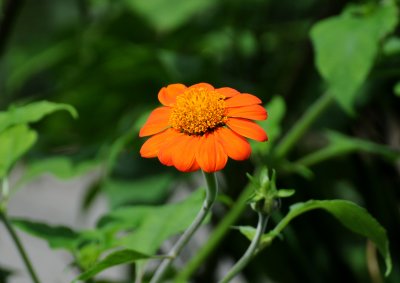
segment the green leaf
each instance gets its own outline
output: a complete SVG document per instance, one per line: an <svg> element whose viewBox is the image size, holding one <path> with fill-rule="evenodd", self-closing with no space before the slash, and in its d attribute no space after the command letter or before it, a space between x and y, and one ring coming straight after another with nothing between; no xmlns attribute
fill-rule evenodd
<svg viewBox="0 0 400 283"><path fill-rule="evenodd" d="M72 117L77 118L78 115L76 111L72 106L67 104L55 103L47 101L40 101L28 104L24 106L16 107L11 107L5 112L0 112L0 132L13 125L30 123L39 121L41 119L45 116L50 114L56 111L62 110L66 110L70 113Z"/></svg>
<svg viewBox="0 0 400 283"><path fill-rule="evenodd" d="M153 176L129 181L113 180L112 178L105 183L102 189L108 197L112 209L123 205L135 203L145 203L147 204L159 202L167 196L169 190L167 190L172 179L169 174L162 174Z"/></svg>
<svg viewBox="0 0 400 283"><path fill-rule="evenodd" d="M398 37L392 36L385 41L383 47L383 53L387 56L394 56L399 54L400 52L400 38Z"/></svg>
<svg viewBox="0 0 400 283"><path fill-rule="evenodd" d="M172 0L168 1L160 0L149 0L145 1L141 0L127 0L126 2L131 9L136 13L140 15L152 26L158 31L163 32L174 30L182 25L198 14L210 7L214 2L210 0L193 0L189 1L183 0Z"/></svg>
<svg viewBox="0 0 400 283"><path fill-rule="evenodd" d="M396 83L394 87L394 93L398 96L400 97L400 81Z"/></svg>
<svg viewBox="0 0 400 283"><path fill-rule="evenodd" d="M295 190L293 189L279 189L277 192L277 197L282 198L286 198L291 196L295 194Z"/></svg>
<svg viewBox="0 0 400 283"><path fill-rule="evenodd" d="M328 131L326 135L329 141L329 145L302 158L295 163L302 166L310 166L319 162L332 158L348 154L354 152L366 152L375 154L379 154L390 161L397 161L400 157L400 150L393 149L386 146L377 144L366 140L350 137L344 135L340 133L332 131Z"/></svg>
<svg viewBox="0 0 400 283"><path fill-rule="evenodd" d="M47 224L23 219L13 218L12 222L16 227L25 232L36 237L38 237L48 242L49 246L53 249L65 249L71 251L73 251L76 244L79 238L79 233L76 232L68 227L62 226L51 226Z"/></svg>
<svg viewBox="0 0 400 283"><path fill-rule="evenodd" d="M39 52L35 54L28 54L24 53L22 57L17 60L13 58L15 60L10 60L13 64L9 75L6 82L6 91L10 93L16 91L20 87L30 78L36 74L50 68L74 52L76 44L77 44L75 40L71 40L67 39L69 40L62 41L50 46L43 49ZM13 53L11 52L10 57L12 56L16 57L18 50Z"/></svg>
<svg viewBox="0 0 400 283"><path fill-rule="evenodd" d="M284 228L295 218L300 215L311 210L317 209L321 209L326 211L335 217L340 223L353 232L361 235L372 240L385 260L386 266L386 276L390 274L392 268L392 264L390 255L388 238L385 230L376 219L371 216L365 209L351 202L343 200L327 200L323 201L315 200L311 200L304 203L298 203L292 206L291 207L289 212L270 233L264 234L263 239L269 239L281 233Z"/></svg>
<svg viewBox="0 0 400 283"><path fill-rule="evenodd" d="M85 272L79 275L73 282L77 282L80 280L87 280L91 278L99 273L104 270L118 265L132 263L136 261L150 258L150 256L141 253L133 250L126 249L122 250L116 251L107 256L102 260L97 263L91 268Z"/></svg>
<svg viewBox="0 0 400 283"><path fill-rule="evenodd" d="M7 175L9 170L14 163L16 161L25 153L31 148L36 141L37 135L35 131L29 129L27 125L22 124L22 125L13 126L2 132L0 132L0 179Z"/></svg>
<svg viewBox="0 0 400 283"><path fill-rule="evenodd" d="M92 169L100 163L95 160L86 161L76 164L74 164L70 158L64 157L54 157L52 158L44 159L36 161L29 163L26 169L24 174L21 178L18 184L25 183L30 181L36 177L46 173L47 174L51 174L58 178L63 179L69 179L74 177L79 176L87 172Z"/></svg>
<svg viewBox="0 0 400 283"><path fill-rule="evenodd" d="M239 230L248 240L252 241L256 233L256 229L254 227L250 226L239 226L235 227L232 227ZM275 235L273 237L271 232L268 233L263 235L260 241L258 248L258 250L260 250L270 245L277 234L273 234Z"/></svg>
<svg viewBox="0 0 400 283"><path fill-rule="evenodd" d="M117 162L118 157L123 149L134 140L137 136L142 126L143 126L151 112L150 110L148 111L144 111L136 120L132 126L130 130L126 131L126 133L118 137L107 149L105 155L106 162L107 168L107 174L111 174L111 173L115 166Z"/></svg>
<svg viewBox="0 0 400 283"><path fill-rule="evenodd" d="M268 153L272 145L274 144L281 134L281 122L285 115L286 111L286 106L283 97L279 96L274 96L269 103L265 105L265 109L267 110L268 114L268 119L263 121L259 122L260 126L266 131L269 138L269 141L265 143L256 142L251 140L251 145L253 149L253 152L265 155Z"/></svg>
<svg viewBox="0 0 400 283"><path fill-rule="evenodd" d="M198 190L182 202L160 206L143 206L123 207L115 210L106 216L102 218L97 226L104 231L113 231L117 232L124 231L133 231L116 240L116 244L148 254L154 254L164 241L170 237L185 230L194 219L201 207L204 196L203 190Z"/></svg>
<svg viewBox="0 0 400 283"><path fill-rule="evenodd" d="M15 271L1 267L0 268L0 282L5 282L3 283L10 282L7 280L9 280L8 278L15 274Z"/></svg>
<svg viewBox="0 0 400 283"><path fill-rule="evenodd" d="M329 90L343 108L351 113L356 96L358 90L367 77L374 63L375 58L377 54L380 42L385 36L394 30L398 21L396 4L392 1L380 1L379 4L368 3L363 5L347 7L341 15L321 21L314 25L311 31L311 36L314 46L316 54L316 64L319 71L322 76L327 82L329 86Z"/></svg>

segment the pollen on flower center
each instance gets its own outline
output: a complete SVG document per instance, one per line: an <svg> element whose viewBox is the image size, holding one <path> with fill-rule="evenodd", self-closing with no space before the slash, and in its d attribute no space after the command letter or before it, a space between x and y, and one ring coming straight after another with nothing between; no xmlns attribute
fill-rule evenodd
<svg viewBox="0 0 400 283"><path fill-rule="evenodd" d="M205 88L200 87L198 88L189 88L182 94L177 97L169 122L172 127L181 132L191 135L202 135L224 125L227 119L225 115L225 97L217 92L209 90Z"/></svg>

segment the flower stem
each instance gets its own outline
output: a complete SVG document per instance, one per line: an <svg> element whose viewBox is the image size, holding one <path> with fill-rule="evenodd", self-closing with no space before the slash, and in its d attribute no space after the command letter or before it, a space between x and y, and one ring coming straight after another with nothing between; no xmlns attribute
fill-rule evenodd
<svg viewBox="0 0 400 283"><path fill-rule="evenodd" d="M264 233L268 220L269 216L265 214L259 212L258 215L258 223L255 236L254 237L250 245L243 256L240 259L225 276L222 280L219 281L219 283L227 283L237 275L249 262L253 257L260 242L261 238Z"/></svg>
<svg viewBox="0 0 400 283"><path fill-rule="evenodd" d="M282 140L277 146L275 150L277 158L284 158L296 143L303 135L306 131L311 125L334 100L332 96L327 91L316 101L310 107L304 114L297 123L293 126Z"/></svg>
<svg viewBox="0 0 400 283"><path fill-rule="evenodd" d="M247 201L253 192L255 188L251 185L247 185L246 187L240 195L230 211L228 213L217 226L209 238L205 246L190 260L186 266L178 275L174 282L177 283L186 283L191 276L199 267L212 253L218 245L223 239L226 234L245 209L247 206Z"/></svg>
<svg viewBox="0 0 400 283"><path fill-rule="evenodd" d="M18 236L8 218L4 210L0 211L0 218L3 222L6 228L14 242L20 254L27 269L32 280L32 282L36 283L40 283L40 282L36 274L25 250Z"/></svg>
<svg viewBox="0 0 400 283"><path fill-rule="evenodd" d="M172 248L168 254L168 257L163 260L160 265L157 269L150 283L156 283L160 282L173 261L179 254L199 227L207 215L216 199L218 188L216 177L217 175L203 172L207 184L206 189L206 197L204 201L201 209L192 223L186 231L182 235Z"/></svg>

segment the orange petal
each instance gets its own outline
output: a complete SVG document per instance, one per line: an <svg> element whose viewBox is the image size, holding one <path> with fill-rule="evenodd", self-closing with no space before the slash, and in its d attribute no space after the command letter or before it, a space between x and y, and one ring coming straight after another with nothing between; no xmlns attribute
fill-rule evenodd
<svg viewBox="0 0 400 283"><path fill-rule="evenodd" d="M230 117L234 117L250 119L255 120L265 120L267 117L267 113L265 109L262 106L258 105L252 105L250 106L227 108L227 116Z"/></svg>
<svg viewBox="0 0 400 283"><path fill-rule="evenodd" d="M200 167L196 160L195 160L192 166L187 172L192 172L196 171L200 169Z"/></svg>
<svg viewBox="0 0 400 283"><path fill-rule="evenodd" d="M257 97L253 95L244 93L243 94L234 96L226 100L226 107L234 107L243 106L254 105L262 103L262 101Z"/></svg>
<svg viewBox="0 0 400 283"><path fill-rule="evenodd" d="M183 172L190 172L195 162L195 154L198 143L200 138L193 136L183 135L175 146L173 151L172 158L173 165L179 170Z"/></svg>
<svg viewBox="0 0 400 283"><path fill-rule="evenodd" d="M157 155L158 158L161 163L168 166L172 166L173 164L172 158L175 151L175 148L183 134L178 132L174 129L170 129L171 133L169 138L162 146L159 151Z"/></svg>
<svg viewBox="0 0 400 283"><path fill-rule="evenodd" d="M214 90L214 87L211 85L207 83L197 83L199 84L195 84L189 87L192 88L203 88L211 90L211 91Z"/></svg>
<svg viewBox="0 0 400 283"><path fill-rule="evenodd" d="M169 107L159 107L152 111L149 117L144 125L140 130L139 135L141 137L152 135L160 132L164 130L169 127L169 118L171 114L172 109Z"/></svg>
<svg viewBox="0 0 400 283"><path fill-rule="evenodd" d="M168 141L171 135L170 129L167 130L161 133L155 135L149 138L142 146L140 150L141 157L150 158L156 157L159 151L162 147L164 143Z"/></svg>
<svg viewBox="0 0 400 283"><path fill-rule="evenodd" d="M251 148L249 143L246 139L227 128L222 127L215 131L216 136L219 142L222 146L226 154L231 158L235 160L244 160L248 159L251 153Z"/></svg>
<svg viewBox="0 0 400 283"><path fill-rule="evenodd" d="M187 88L185 85L181 84L172 84L165 87L164 87L160 90L158 94L158 98L161 103L166 106L172 106L174 105L176 101L176 97L180 94Z"/></svg>
<svg viewBox="0 0 400 283"><path fill-rule="evenodd" d="M216 91L223 95L227 98L235 96L240 94L241 93L236 90L232 88L228 87L222 87L224 88L220 88L216 89Z"/></svg>
<svg viewBox="0 0 400 283"><path fill-rule="evenodd" d="M214 133L209 133L211 134L206 134L201 137L198 144L196 152L196 159L199 165L204 171L209 173L218 171L224 168L226 164L227 160L227 156L223 149L222 145L218 142L216 138Z"/></svg>
<svg viewBox="0 0 400 283"><path fill-rule="evenodd" d="M250 138L259 141L266 141L269 139L268 138L264 130L257 124L256 123L246 119L236 118L229 118L227 122L228 127L237 133L248 138Z"/></svg>

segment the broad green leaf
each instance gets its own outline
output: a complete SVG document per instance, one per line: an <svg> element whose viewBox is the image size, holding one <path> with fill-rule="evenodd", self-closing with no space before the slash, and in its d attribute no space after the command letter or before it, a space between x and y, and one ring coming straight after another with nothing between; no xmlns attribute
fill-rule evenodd
<svg viewBox="0 0 400 283"><path fill-rule="evenodd" d="M270 243L273 238L280 234L291 221L302 214L315 209L322 209L334 216L340 223L353 232L372 240L385 260L386 266L386 276L391 272L392 266L387 235L385 229L363 208L351 202L344 200L326 200L322 201L316 200L311 200L304 203L298 203L292 206L291 207L289 212L278 224L272 231L264 235L262 239L262 244L267 242ZM248 230L245 235L250 233Z"/></svg>
<svg viewBox="0 0 400 283"><path fill-rule="evenodd" d="M158 31L165 32L173 30L183 25L197 14L200 13L210 7L214 2L210 0L193 0L189 1L183 0L172 0L168 1L160 0L149 0L145 1L141 0L127 0L126 2L133 12L141 16L152 26Z"/></svg>
<svg viewBox="0 0 400 283"><path fill-rule="evenodd" d="M387 146L381 145L365 140L346 136L337 132L332 131L328 131L326 135L329 141L329 145L321 149L308 155L296 162L296 164L303 166L310 166L319 162L332 158L348 154L354 152L366 152L380 155L384 157L390 161L395 161L400 159L400 150L392 149Z"/></svg>
<svg viewBox="0 0 400 283"><path fill-rule="evenodd" d="M31 235L39 238L47 242L52 249L63 249L71 252L74 256L79 266L85 270L93 266L104 251L109 249L115 247L107 237L107 235L101 231L96 230L86 231L75 231L69 227L61 226L54 226L43 223L22 219L12 219L13 224L19 229Z"/></svg>
<svg viewBox="0 0 400 283"><path fill-rule="evenodd" d="M8 172L11 167L14 163L16 161L33 146L37 138L36 132L28 128L28 125L22 124L11 127L4 131L0 133L0 179L4 177Z"/></svg>
<svg viewBox="0 0 400 283"><path fill-rule="evenodd" d="M0 112L0 132L11 126L19 124L25 124L39 121L41 119L45 116L50 114L56 111L62 110L66 110L70 113L72 117L76 118L78 115L76 111L72 106L67 104L55 103L47 101L38 101L40 102L35 102L25 105L26 106L14 107L9 108L6 112Z"/></svg>
<svg viewBox="0 0 400 283"><path fill-rule="evenodd" d="M132 263L136 261L150 258L150 256L141 253L133 250L124 249L124 250L115 251L107 256L102 260L97 263L91 268L85 272L79 275L73 282L77 282L81 280L87 280L91 278L104 270L118 265Z"/></svg>
<svg viewBox="0 0 400 283"><path fill-rule="evenodd" d="M381 1L377 4L372 3L356 6L348 6L341 15L321 21L314 25L311 31L311 36L314 46L316 54L316 64L319 71L322 76L327 82L329 86L329 90L344 109L352 113L355 98L358 90L367 77L374 63L381 40L388 34L394 30L398 20L398 16L396 4L392 1Z"/></svg>
<svg viewBox="0 0 400 283"><path fill-rule="evenodd" d="M264 106L268 113L268 117L267 120L258 122L261 126L267 133L269 140L268 142L264 143L257 142L251 141L252 149L253 147L253 152L261 154L267 154L272 146L276 141L279 137L281 133L281 122L285 115L286 110L286 106L283 97L279 96L274 96L269 103Z"/></svg>
<svg viewBox="0 0 400 283"><path fill-rule="evenodd" d="M170 237L185 230L194 219L201 207L204 194L203 190L198 190L186 199L178 203L171 204L160 206L142 206L124 207L114 210L100 221L98 227L104 231L119 231L126 230L131 232L119 239L116 239L116 244L120 244L127 248L139 251L148 254L154 254L164 241Z"/></svg>
<svg viewBox="0 0 400 283"><path fill-rule="evenodd" d="M58 178L63 179L69 179L83 174L94 168L99 162L94 160L86 161L76 164L74 164L70 158L64 157L55 157L51 158L45 159L31 162L27 167L24 174L20 180L19 184L28 182L36 177L46 173L51 174Z"/></svg>
<svg viewBox="0 0 400 283"><path fill-rule="evenodd" d="M160 201L166 197L168 193L168 188L171 180L171 176L167 174L162 174L149 177L127 181L109 179L104 185L102 189L106 194L112 208L128 204L137 203L144 203L148 204Z"/></svg>
<svg viewBox="0 0 400 283"><path fill-rule="evenodd" d="M17 219L16 218L12 219L13 226L14 225L21 230L29 234L42 239L48 242L49 246L53 249L65 249L71 251L73 251L76 244L79 238L79 233L73 230L68 227L62 226L51 226L47 224L23 219Z"/></svg>
<svg viewBox="0 0 400 283"><path fill-rule="evenodd" d="M397 82L395 86L394 87L394 93L398 96L400 96L400 82Z"/></svg>

